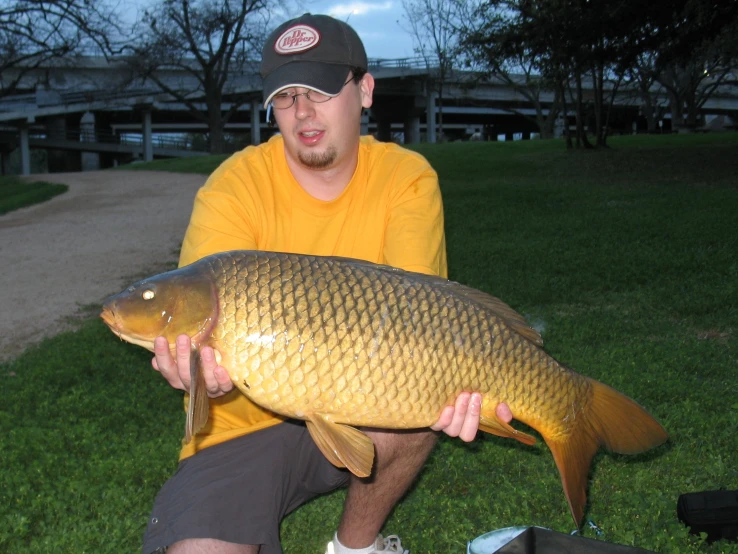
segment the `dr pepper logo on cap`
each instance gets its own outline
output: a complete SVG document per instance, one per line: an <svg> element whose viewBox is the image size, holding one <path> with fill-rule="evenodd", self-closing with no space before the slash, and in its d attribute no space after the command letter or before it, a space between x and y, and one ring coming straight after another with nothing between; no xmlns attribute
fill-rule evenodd
<svg viewBox="0 0 738 554"><path fill-rule="evenodd" d="M285 55L294 54L308 50L316 46L320 40L320 33L314 28L304 24L299 24L289 28L281 34L274 44L274 48L277 53Z"/></svg>

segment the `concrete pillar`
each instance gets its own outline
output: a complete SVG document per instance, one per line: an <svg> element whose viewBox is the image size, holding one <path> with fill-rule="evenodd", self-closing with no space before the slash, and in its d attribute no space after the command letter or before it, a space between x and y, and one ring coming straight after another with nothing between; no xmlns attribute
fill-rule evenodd
<svg viewBox="0 0 738 554"><path fill-rule="evenodd" d="M120 135L113 132L111 124L111 113L102 110L94 112L95 124L95 134L98 142L113 144L120 144ZM101 152L96 155L98 155L100 169L116 167L121 163L129 163L134 155L128 153L108 152Z"/></svg>
<svg viewBox="0 0 738 554"><path fill-rule="evenodd" d="M152 124L151 112L151 108L145 108L143 111L143 160L146 162L154 160L153 153Z"/></svg>
<svg viewBox="0 0 738 554"><path fill-rule="evenodd" d="M20 125L20 143L21 165L21 175L30 175L31 171L30 157L29 134L28 126L25 122Z"/></svg>
<svg viewBox="0 0 738 554"><path fill-rule="evenodd" d="M250 106L251 126L251 144L255 146L261 144L261 136L260 127L261 123L260 118L261 102L257 99L253 99Z"/></svg>
<svg viewBox="0 0 738 554"><path fill-rule="evenodd" d="M385 117L377 120L377 139L381 141L389 142L392 140L391 125L391 120Z"/></svg>
<svg viewBox="0 0 738 554"><path fill-rule="evenodd" d="M365 112L367 111L362 111L361 120L361 125L360 134L363 135L368 135L369 133L369 117L368 113Z"/></svg>
<svg viewBox="0 0 738 554"><path fill-rule="evenodd" d="M94 143L99 141L96 128L96 116L91 112L85 112L80 119L80 142L85 142ZM100 155L95 152L81 152L81 163L83 171L100 170Z"/></svg>
<svg viewBox="0 0 738 554"><path fill-rule="evenodd" d="M80 169L81 154L76 151L68 151L57 149L47 149L47 165L49 173L54 173L75 171ZM44 123L47 137L52 140L64 141L73 139L76 140L74 133L68 133L68 128L66 116L62 115L47 119Z"/></svg>
<svg viewBox="0 0 738 554"><path fill-rule="evenodd" d="M566 117L560 114L556 119L554 126L554 138L561 138L565 136L565 129L567 122Z"/></svg>
<svg viewBox="0 0 738 554"><path fill-rule="evenodd" d="M417 116L409 116L405 119L404 126L404 144L415 144L420 142L420 118Z"/></svg>
<svg viewBox="0 0 738 554"><path fill-rule="evenodd" d="M432 92L427 95L426 110L426 118L427 124L426 141L429 143L436 143L437 140L436 135L436 94Z"/></svg>

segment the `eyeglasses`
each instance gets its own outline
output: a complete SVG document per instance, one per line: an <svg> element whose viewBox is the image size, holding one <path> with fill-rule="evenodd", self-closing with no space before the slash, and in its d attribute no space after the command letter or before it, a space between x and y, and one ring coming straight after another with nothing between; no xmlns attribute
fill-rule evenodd
<svg viewBox="0 0 738 554"><path fill-rule="evenodd" d="M342 86L338 93L332 96L327 95L314 90L309 90L303 93L292 94L286 93L279 93L274 95L271 101L272 106L276 109L287 109L293 106L298 96L304 96L309 100L315 103L324 103L333 98L341 93L344 87L354 79L354 75L352 75Z"/></svg>

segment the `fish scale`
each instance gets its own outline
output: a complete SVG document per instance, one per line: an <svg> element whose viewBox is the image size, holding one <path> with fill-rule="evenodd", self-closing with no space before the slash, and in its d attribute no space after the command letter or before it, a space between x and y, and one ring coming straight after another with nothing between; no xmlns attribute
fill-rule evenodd
<svg viewBox="0 0 738 554"><path fill-rule="evenodd" d="M194 347L212 346L236 387L257 404L282 415L306 420L311 435L328 460L361 476L370 475L375 451L370 438L352 426L404 429L426 428L435 423L444 407L452 404L461 391L477 391L483 394L479 430L531 444L536 440L497 417L496 405L506 402L514 418L529 425L543 436L556 461L574 520L581 521L586 500L587 475L592 458L601 444L618 453L635 454L665 442L667 433L640 405L605 385L566 368L543 350L541 336L505 303L482 292L444 279L352 259L253 251L233 251L207 257L189 266L141 281L105 302L102 317L115 333L123 339L153 349L154 337L165 336L172 345L179 332L190 334ZM208 417L208 399L199 365L193 366L185 440L204 426Z"/></svg>

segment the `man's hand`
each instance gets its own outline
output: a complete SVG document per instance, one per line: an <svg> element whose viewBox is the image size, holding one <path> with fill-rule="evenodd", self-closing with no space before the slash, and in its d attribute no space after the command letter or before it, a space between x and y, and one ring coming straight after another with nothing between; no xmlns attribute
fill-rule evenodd
<svg viewBox="0 0 738 554"><path fill-rule="evenodd" d="M190 387L190 359L192 352L190 337L184 334L177 336L175 354L176 359L171 355L167 340L163 337L156 337L154 345L155 356L152 360L152 365L154 369L160 372L173 388L188 391ZM201 351L201 366L209 397L214 398L224 395L233 389L233 384L225 368L217 364L214 350L210 347L203 347Z"/></svg>
<svg viewBox="0 0 738 554"><path fill-rule="evenodd" d="M479 393L462 392L457 398L455 406L446 406L442 412L438 420L430 429L437 431L442 431L452 437L457 437L466 442L472 441L475 437L479 426L482 397ZM507 404L501 403L496 406L496 416L503 421L509 423L512 419L512 414Z"/></svg>

